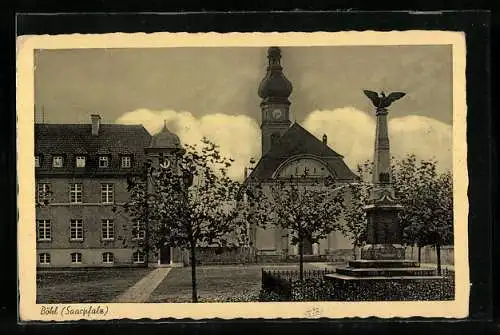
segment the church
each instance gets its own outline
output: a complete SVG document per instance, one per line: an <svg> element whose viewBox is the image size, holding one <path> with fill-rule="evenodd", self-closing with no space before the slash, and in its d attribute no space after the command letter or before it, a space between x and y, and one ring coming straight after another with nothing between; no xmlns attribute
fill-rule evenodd
<svg viewBox="0 0 500 335"><path fill-rule="evenodd" d="M337 185L343 185L356 181L358 178L343 161L343 156L332 149L328 144L328 138L326 134L319 140L299 124L290 120L290 111L291 103L289 99L292 92L292 84L284 75L281 63L281 48L271 46L268 50L268 61L267 72L258 89L258 93L262 101L260 105L261 111L261 158L247 176L246 180L257 181L263 185L269 185L277 180L295 175L302 175L307 174L307 178L300 178L301 182L307 183L312 179L319 180L331 177ZM258 255L278 256L298 254L298 247L291 244L291 235L277 227L263 229L259 227L251 227L250 232L250 239ZM352 249L352 243L339 232L333 232L325 239L316 244L312 244L308 241L304 241L304 255L326 255L331 254L340 249Z"/></svg>

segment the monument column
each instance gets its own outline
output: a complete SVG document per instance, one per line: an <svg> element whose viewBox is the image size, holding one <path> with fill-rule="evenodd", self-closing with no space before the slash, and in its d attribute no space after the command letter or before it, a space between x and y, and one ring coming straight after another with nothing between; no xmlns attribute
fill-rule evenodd
<svg viewBox="0 0 500 335"><path fill-rule="evenodd" d="M388 134L388 112L387 107L394 101L404 96L404 93L393 93L386 97L384 93L378 98L365 92L372 100L376 108L376 131L373 162L374 160L372 181L373 185L371 196L365 208L367 215L367 245L362 248L361 253L361 259L378 260L395 260L404 259L405 255L404 248L402 245L402 236L398 213L403 207L397 202L392 184L389 137Z"/></svg>

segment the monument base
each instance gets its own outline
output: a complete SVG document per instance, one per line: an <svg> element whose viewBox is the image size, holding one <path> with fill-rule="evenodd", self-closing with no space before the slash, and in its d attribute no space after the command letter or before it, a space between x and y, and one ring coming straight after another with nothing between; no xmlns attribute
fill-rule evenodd
<svg viewBox="0 0 500 335"><path fill-rule="evenodd" d="M403 258L397 259L369 259L353 260L349 261L348 266L341 268L337 268L335 274L337 278L347 280L375 278L378 279L384 278L405 277L418 277L435 276L436 269L432 268L424 268L420 267L419 263L415 261L407 260Z"/></svg>
<svg viewBox="0 0 500 335"><path fill-rule="evenodd" d="M398 244L370 244L365 246L361 250L361 259L372 260L401 260L405 259L405 249L402 245Z"/></svg>
<svg viewBox="0 0 500 335"><path fill-rule="evenodd" d="M447 280L442 276L438 276L435 268L424 268L416 261L405 259L405 248L398 244L375 244L365 246L361 251L361 260L350 260L347 267L337 268L335 273L325 275L325 280L335 287L335 292L342 292L337 298L341 300L412 300L416 290L427 290L445 285Z"/></svg>

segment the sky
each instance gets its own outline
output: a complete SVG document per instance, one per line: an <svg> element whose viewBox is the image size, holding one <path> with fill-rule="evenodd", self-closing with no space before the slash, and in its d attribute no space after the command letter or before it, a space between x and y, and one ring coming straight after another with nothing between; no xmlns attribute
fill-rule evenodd
<svg viewBox="0 0 500 335"><path fill-rule="evenodd" d="M146 49L93 49L39 50L35 51L35 108L38 122L55 123L89 123L90 114L100 114L104 123L142 124L153 134L161 129L165 119L170 130L177 133L184 143L193 143L206 136L217 142L224 153L237 160L230 171L233 176L239 177L250 158L260 158L260 99L257 94L258 86L265 74L267 63L267 48L243 47L169 47ZM356 164L372 156L375 125L375 118L370 101L363 93L363 89L406 92L407 96L390 106L389 125L392 153L398 157L411 152L422 158L438 160L442 168L451 168L452 82L452 61L451 46L436 45L432 46L338 46L282 47L282 64L286 76L293 84L291 99L291 120L298 122L320 139L323 134L328 134L328 144L336 151L343 155L347 164L354 169Z"/></svg>

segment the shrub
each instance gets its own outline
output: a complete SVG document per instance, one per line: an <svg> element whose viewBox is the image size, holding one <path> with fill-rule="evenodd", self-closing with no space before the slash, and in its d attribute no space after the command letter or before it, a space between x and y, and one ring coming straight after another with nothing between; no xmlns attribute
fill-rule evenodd
<svg viewBox="0 0 500 335"><path fill-rule="evenodd" d="M293 277L284 279L272 273L263 273L263 287L259 296L259 301L414 301L437 300L453 300L455 294L453 273L448 273L443 279L425 279L391 280L380 281L376 280L356 281L339 281L329 280L322 277L310 277L302 282Z"/></svg>
<svg viewBox="0 0 500 335"><path fill-rule="evenodd" d="M287 301L291 301L289 297L281 295L276 292L262 289L260 292L258 299L259 302L274 302Z"/></svg>

